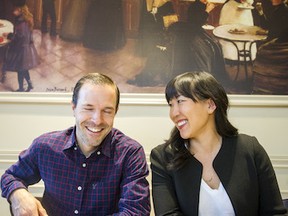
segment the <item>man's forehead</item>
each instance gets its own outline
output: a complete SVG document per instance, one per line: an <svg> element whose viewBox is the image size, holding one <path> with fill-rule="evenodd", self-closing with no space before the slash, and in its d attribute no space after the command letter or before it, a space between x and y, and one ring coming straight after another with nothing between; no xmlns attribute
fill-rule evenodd
<svg viewBox="0 0 288 216"><path fill-rule="evenodd" d="M80 100L82 104L93 104L100 101L102 103L110 103L114 105L115 105L116 101L116 92L113 86L105 84L99 84L85 83L80 90L79 95L79 102Z"/></svg>

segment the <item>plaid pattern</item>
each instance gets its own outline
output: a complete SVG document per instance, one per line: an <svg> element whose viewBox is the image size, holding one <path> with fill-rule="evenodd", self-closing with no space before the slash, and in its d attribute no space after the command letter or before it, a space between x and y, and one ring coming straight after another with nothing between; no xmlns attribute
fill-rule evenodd
<svg viewBox="0 0 288 216"><path fill-rule="evenodd" d="M45 185L42 203L48 214L53 216L80 215L149 215L150 211L149 186L146 178L148 174L148 168L144 151L141 145L134 140L126 136L117 129L113 129L105 139L99 149L88 158L85 157L75 143L75 128L72 127L66 130L47 133L35 139L29 148L21 153L19 157L19 161L8 169L2 177L1 182L2 196L7 198L14 189L21 188L25 188L30 185L36 183L42 179Z"/></svg>

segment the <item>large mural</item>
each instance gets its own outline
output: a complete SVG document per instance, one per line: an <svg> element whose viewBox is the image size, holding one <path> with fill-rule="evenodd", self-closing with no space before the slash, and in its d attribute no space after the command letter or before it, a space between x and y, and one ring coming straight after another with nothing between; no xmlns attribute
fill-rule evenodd
<svg viewBox="0 0 288 216"><path fill-rule="evenodd" d="M223 85L229 94L263 94L288 95L288 28L286 20L288 19L288 9L285 1L279 0L248 0L244 1L232 0L196 0L190 1L170 0L2 0L0 7L0 61L1 73L0 92L71 92L76 82L83 74L91 72L98 72L106 74L114 79L123 93L164 93L165 84L173 77L184 72L202 70L212 73ZM21 9L21 16L15 12L15 6ZM28 21L33 16L33 22Z"/></svg>

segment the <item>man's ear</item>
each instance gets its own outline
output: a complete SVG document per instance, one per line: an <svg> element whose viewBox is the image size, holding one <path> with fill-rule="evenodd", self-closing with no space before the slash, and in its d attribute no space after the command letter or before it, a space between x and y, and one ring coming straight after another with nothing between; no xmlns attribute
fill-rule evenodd
<svg viewBox="0 0 288 216"><path fill-rule="evenodd" d="M208 111L210 114L214 112L216 109L217 108L215 103L212 99L208 99Z"/></svg>
<svg viewBox="0 0 288 216"><path fill-rule="evenodd" d="M72 110L73 112L74 117L75 116L75 112L76 106L72 101L71 103Z"/></svg>

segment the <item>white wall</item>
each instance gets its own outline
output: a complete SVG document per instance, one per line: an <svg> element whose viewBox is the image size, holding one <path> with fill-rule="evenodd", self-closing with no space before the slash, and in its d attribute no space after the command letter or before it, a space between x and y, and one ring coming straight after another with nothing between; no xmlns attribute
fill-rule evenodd
<svg viewBox="0 0 288 216"><path fill-rule="evenodd" d="M5 169L17 160L17 155L22 149L27 148L35 137L47 131L64 129L75 124L70 104L71 93L56 94L36 93L22 93L0 93L0 176ZM288 96L254 96L234 95L230 96L231 107L229 111L229 115L230 119L235 126L239 128L240 132L256 136L268 153L274 166L283 198L288 196L288 108ZM168 107L165 102L164 95L158 94L123 94L121 98L119 111L115 120L115 126L131 137L137 140L143 145L149 160L149 154L152 148L159 144L163 143L164 139L168 138L172 124L168 116ZM8 206L7 202L2 198L0 198L0 209L1 215L9 215ZM38 184L30 190L36 195L42 192L42 185Z"/></svg>

